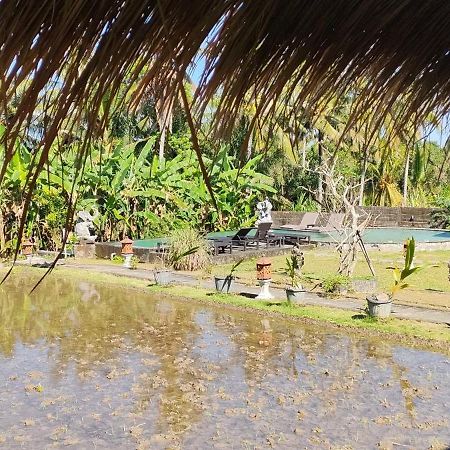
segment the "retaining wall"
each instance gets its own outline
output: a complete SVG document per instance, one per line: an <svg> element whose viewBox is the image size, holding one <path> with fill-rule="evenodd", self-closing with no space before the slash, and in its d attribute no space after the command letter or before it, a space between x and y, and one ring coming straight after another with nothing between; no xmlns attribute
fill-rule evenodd
<svg viewBox="0 0 450 450"><path fill-rule="evenodd" d="M425 228L430 227L432 213L438 210L437 208L396 207L375 207L359 207L358 209L370 214L371 218L369 224L370 227L402 227ZM273 227L276 228L282 225L299 223L304 213L292 211L272 211Z"/></svg>

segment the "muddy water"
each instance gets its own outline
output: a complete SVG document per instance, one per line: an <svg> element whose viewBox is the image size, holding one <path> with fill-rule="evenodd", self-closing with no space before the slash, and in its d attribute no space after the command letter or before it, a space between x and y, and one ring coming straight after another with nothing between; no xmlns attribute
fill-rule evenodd
<svg viewBox="0 0 450 450"><path fill-rule="evenodd" d="M384 343L378 339L367 340L279 319L270 319L181 302L164 300L131 290L100 287L87 282L72 282L53 277L35 294L25 295L26 279L12 278L0 291L0 441L4 447L38 449L55 447L124 449L147 448L231 449L276 448L368 449L373 448L447 448L450 444L450 360L443 355Z"/></svg>

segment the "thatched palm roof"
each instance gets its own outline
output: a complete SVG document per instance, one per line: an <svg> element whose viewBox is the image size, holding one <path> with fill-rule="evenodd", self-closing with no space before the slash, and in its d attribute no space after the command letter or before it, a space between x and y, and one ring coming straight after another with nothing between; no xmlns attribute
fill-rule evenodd
<svg viewBox="0 0 450 450"><path fill-rule="evenodd" d="M205 45L206 70L198 91L197 112L215 92L220 92L222 97L217 117L226 124L232 119L249 90L259 97L258 113L266 112L268 106L283 93L295 92L298 102L313 110L324 101L345 91L359 92L354 113L355 117L369 110L375 111L374 117L382 117L400 96L404 106L396 110L398 121L415 116L422 118L431 111L443 114L450 109L450 0L98 0L0 0L0 59L1 71L0 100L4 117L17 88L22 88L15 113L8 117L7 151L0 177L0 181L13 151L13 143L20 130L26 125L42 94L52 82L59 85L60 95L44 104L46 130L36 172L32 174L29 195L33 186L33 178L45 163L50 145L62 126L83 118L88 124L88 132L97 129L100 104L105 111L124 78L130 84L147 70L141 86L164 84L170 79L172 92L176 90L194 58Z"/></svg>
<svg viewBox="0 0 450 450"><path fill-rule="evenodd" d="M73 106L88 107L94 117L105 88L113 93L121 79L131 79L149 62L151 66L144 83L173 79L173 72L182 76L207 39L211 39L206 49L207 69L200 90L202 100L207 99L220 88L222 93L221 110L225 116L235 113L248 90L256 89L260 98L267 99L277 97L289 82L293 86L301 84L299 99L313 106L329 96L362 82L359 110L378 107L381 114L400 96L404 96L407 107L400 115L425 114L434 109L448 110L450 99L450 2L446 0L221 0L0 0L0 62L2 66L0 97L5 106L22 80L31 75L33 81L26 90L16 116L11 119L11 125L23 124L36 103L39 93L50 81L64 71L64 86L57 102L47 107L56 127L62 117L73 111Z"/></svg>

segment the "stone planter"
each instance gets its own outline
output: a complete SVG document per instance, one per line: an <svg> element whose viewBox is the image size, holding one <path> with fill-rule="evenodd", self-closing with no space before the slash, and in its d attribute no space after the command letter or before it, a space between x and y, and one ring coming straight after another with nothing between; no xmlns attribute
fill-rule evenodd
<svg viewBox="0 0 450 450"><path fill-rule="evenodd" d="M372 278L368 278L370 279L355 279L351 281L351 287L353 291L361 293L365 293L367 294L375 292L377 290L377 286L376 279Z"/></svg>
<svg viewBox="0 0 450 450"><path fill-rule="evenodd" d="M160 269L162 270L156 270L154 271L154 275L155 283L159 285L166 285L170 284L171 280L171 273L170 271L165 269Z"/></svg>
<svg viewBox="0 0 450 450"><path fill-rule="evenodd" d="M390 316L392 305L392 298L387 294L383 293L383 294L372 295L366 297L368 309L369 316L379 318L386 318Z"/></svg>
<svg viewBox="0 0 450 450"><path fill-rule="evenodd" d="M233 284L234 278L233 276L225 276L227 277L219 276L215 276L214 278L216 291L224 293L229 293L230 289L231 289Z"/></svg>
<svg viewBox="0 0 450 450"><path fill-rule="evenodd" d="M303 302L304 300L306 291L301 287L295 288L297 287L288 287L284 290L286 290L286 294L287 300L289 303L298 304Z"/></svg>

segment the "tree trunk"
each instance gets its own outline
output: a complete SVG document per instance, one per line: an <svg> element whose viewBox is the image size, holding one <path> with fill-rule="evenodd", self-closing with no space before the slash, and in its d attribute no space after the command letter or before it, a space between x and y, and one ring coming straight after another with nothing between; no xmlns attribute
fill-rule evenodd
<svg viewBox="0 0 450 450"><path fill-rule="evenodd" d="M365 181L367 169L368 149L366 145L364 149L364 153L361 170L360 187L358 203L359 206L363 206L364 196L365 185Z"/></svg>
<svg viewBox="0 0 450 450"><path fill-rule="evenodd" d="M407 150L406 157L404 173L403 180L403 206L407 206L408 186L409 167L410 161L410 154L409 147Z"/></svg>
<svg viewBox="0 0 450 450"><path fill-rule="evenodd" d="M306 169L306 137L303 137L302 158L302 168L305 169Z"/></svg>
<svg viewBox="0 0 450 450"><path fill-rule="evenodd" d="M164 125L161 130L161 132L159 144L159 163L161 164L164 159L165 150L166 134L166 128Z"/></svg>
<svg viewBox="0 0 450 450"><path fill-rule="evenodd" d="M322 208L324 196L323 177L322 171L323 165L323 135L320 131L318 137L318 159L319 159L318 163L319 169L318 174L319 172L318 187L318 195L317 195L319 206L320 211Z"/></svg>
<svg viewBox="0 0 450 450"><path fill-rule="evenodd" d="M253 132L251 132L248 140L246 152L246 162L247 162L251 159L253 151L252 152L253 142Z"/></svg>

